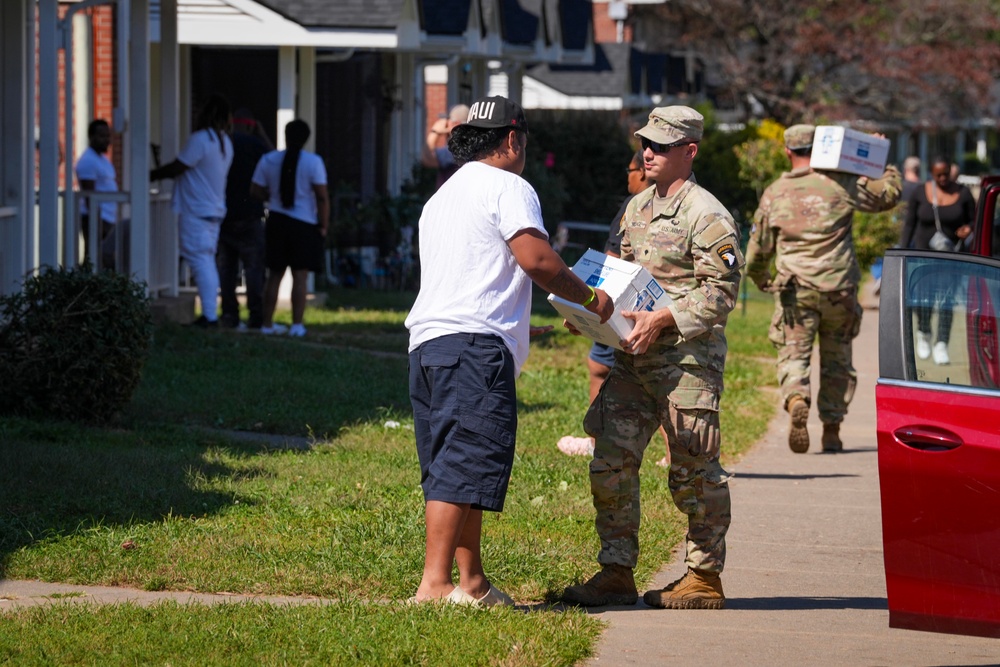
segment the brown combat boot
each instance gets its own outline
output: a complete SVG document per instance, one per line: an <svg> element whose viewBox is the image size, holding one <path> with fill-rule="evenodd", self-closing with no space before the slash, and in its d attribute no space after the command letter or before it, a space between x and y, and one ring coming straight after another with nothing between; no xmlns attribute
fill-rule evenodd
<svg viewBox="0 0 1000 667"><path fill-rule="evenodd" d="M611 564L605 566L586 583L566 588L561 597L562 601L571 604L585 606L626 605L634 605L638 599L638 594L634 581L632 569L621 565Z"/></svg>
<svg viewBox="0 0 1000 667"><path fill-rule="evenodd" d="M804 453L808 451L809 447L809 435L807 427L807 423L809 411L809 407L805 400L800 396L794 396L790 401L787 408L791 418L789 437L789 446L792 451L796 453Z"/></svg>
<svg viewBox="0 0 1000 667"><path fill-rule="evenodd" d="M837 453L843 451L843 444L839 436L839 423L828 423L824 425L822 440L822 451L825 453Z"/></svg>
<svg viewBox="0 0 1000 667"><path fill-rule="evenodd" d="M725 604L725 598L719 574L690 568L683 577L660 590L651 590L646 592L643 597L644 602L651 607L667 609L722 609Z"/></svg>

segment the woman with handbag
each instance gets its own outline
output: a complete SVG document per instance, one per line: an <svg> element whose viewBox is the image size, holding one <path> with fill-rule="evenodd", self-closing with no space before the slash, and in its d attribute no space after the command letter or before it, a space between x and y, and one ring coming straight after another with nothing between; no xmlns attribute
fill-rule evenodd
<svg viewBox="0 0 1000 667"><path fill-rule="evenodd" d="M953 179L951 175L952 161L940 155L931 162L931 180L913 191L907 205L907 211L900 242L901 248L927 249L944 252L961 250L965 239L971 234L975 214L976 204L970 190ZM946 280L936 285L931 294L924 295L921 305L916 307L917 321L916 353L921 360L933 356L934 364L943 365L950 363L948 347L952 319L950 285ZM931 317L936 304L938 313L936 342L931 347Z"/></svg>

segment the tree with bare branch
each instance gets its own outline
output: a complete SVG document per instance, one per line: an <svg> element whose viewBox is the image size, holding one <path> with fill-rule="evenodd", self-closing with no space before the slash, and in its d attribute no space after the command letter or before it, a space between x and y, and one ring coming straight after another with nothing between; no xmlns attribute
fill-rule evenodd
<svg viewBox="0 0 1000 667"><path fill-rule="evenodd" d="M785 124L829 119L939 125L998 115L997 80L1000 75L1000 0L801 0L793 4L782 0L669 0L661 5L634 6L635 40L654 50L692 49L716 67L723 91Z"/></svg>

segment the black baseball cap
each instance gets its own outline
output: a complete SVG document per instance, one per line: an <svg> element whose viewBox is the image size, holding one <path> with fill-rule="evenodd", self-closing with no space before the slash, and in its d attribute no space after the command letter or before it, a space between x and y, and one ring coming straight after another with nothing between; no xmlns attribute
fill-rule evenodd
<svg viewBox="0 0 1000 667"><path fill-rule="evenodd" d="M513 101L501 96L495 96L479 99L469 109L467 124L473 127L486 128L510 128L526 132L528 129L524 111L520 105Z"/></svg>

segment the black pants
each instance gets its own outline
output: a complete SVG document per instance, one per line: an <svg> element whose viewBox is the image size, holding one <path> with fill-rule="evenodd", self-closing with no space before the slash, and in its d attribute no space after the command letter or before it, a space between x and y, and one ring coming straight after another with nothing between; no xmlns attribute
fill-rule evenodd
<svg viewBox="0 0 1000 667"><path fill-rule="evenodd" d="M222 315L221 320L224 325L234 327L239 324L239 305L236 295L236 290L239 274L239 264L242 260L246 288L246 297L249 314L248 327L253 328L260 328L263 321L264 257L264 225L262 217L237 220L225 219L221 226L217 252L217 261L220 284Z"/></svg>

